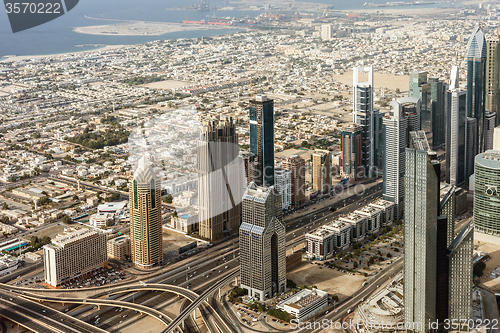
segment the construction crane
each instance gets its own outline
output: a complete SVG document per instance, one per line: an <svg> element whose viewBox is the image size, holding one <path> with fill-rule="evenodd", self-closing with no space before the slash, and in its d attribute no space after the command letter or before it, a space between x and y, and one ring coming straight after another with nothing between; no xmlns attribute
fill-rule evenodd
<svg viewBox="0 0 500 333"><path fill-rule="evenodd" d="M327 11L329 8L329 7L327 4L324 10L322 16L321 14L321 18L325 18L327 15Z"/></svg>

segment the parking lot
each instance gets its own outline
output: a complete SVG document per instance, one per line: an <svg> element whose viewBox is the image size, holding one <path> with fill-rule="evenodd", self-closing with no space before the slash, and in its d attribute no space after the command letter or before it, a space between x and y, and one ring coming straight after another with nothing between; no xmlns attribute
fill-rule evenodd
<svg viewBox="0 0 500 333"><path fill-rule="evenodd" d="M101 268L103 269L98 269L92 272L73 281L62 284L61 287L65 289L72 289L88 287L97 287L109 284L117 283L131 277L128 273L118 270L114 268Z"/></svg>

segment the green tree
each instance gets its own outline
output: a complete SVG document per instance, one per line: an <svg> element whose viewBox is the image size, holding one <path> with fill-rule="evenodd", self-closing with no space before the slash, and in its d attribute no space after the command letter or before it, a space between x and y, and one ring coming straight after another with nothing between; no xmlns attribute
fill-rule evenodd
<svg viewBox="0 0 500 333"><path fill-rule="evenodd" d="M473 266L473 274L477 276L477 277L481 277L483 274L483 272L486 267L486 266L485 262L481 261L477 261Z"/></svg>
<svg viewBox="0 0 500 333"><path fill-rule="evenodd" d="M72 222L71 218L67 215L64 215L62 219L62 221L64 224L68 224Z"/></svg>
<svg viewBox="0 0 500 333"><path fill-rule="evenodd" d="M9 209L9 207L7 203L5 201L2 206L2 209L5 210Z"/></svg>

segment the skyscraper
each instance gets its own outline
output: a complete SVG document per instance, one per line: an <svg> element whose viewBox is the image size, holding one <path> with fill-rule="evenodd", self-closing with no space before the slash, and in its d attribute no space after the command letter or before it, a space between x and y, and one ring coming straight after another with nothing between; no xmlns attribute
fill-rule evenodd
<svg viewBox="0 0 500 333"><path fill-rule="evenodd" d="M281 197L274 187L260 187L253 183L247 188L243 198L243 222L239 228L240 251L240 262L241 288L247 290L248 294L257 300L265 300L286 289L286 233L282 218Z"/></svg>
<svg viewBox="0 0 500 333"><path fill-rule="evenodd" d="M252 182L254 182L255 172L255 156L253 153L246 151L240 151L240 154L243 162L244 170L244 183L243 181L244 188L248 187L248 185Z"/></svg>
<svg viewBox="0 0 500 333"><path fill-rule="evenodd" d="M485 112L484 133L484 147L485 151L493 149L494 131L496 120L496 113L486 110Z"/></svg>
<svg viewBox="0 0 500 333"><path fill-rule="evenodd" d="M367 176L370 166L363 163L363 138L364 132L362 126L352 125L343 128L341 132L341 148L342 150L340 162L342 175L353 180Z"/></svg>
<svg viewBox="0 0 500 333"><path fill-rule="evenodd" d="M433 147L437 147L445 142L445 133L443 129L445 125L446 99L446 94L449 86L444 82L440 81L437 77L428 77L426 72L414 72L410 74L410 83L409 96L419 98L421 101L421 129L425 131L429 144Z"/></svg>
<svg viewBox="0 0 500 333"><path fill-rule="evenodd" d="M471 118L467 117L466 134L466 168L467 180L474 172L474 161L475 157L478 153L478 137L477 133L478 129L478 123L476 118Z"/></svg>
<svg viewBox="0 0 500 333"><path fill-rule="evenodd" d="M291 204L291 171L280 168L275 168L275 188L280 195L282 199L282 209L285 210L289 208Z"/></svg>
<svg viewBox="0 0 500 333"><path fill-rule="evenodd" d="M312 153L311 158L311 171L313 190L317 191L321 193L327 193L330 191L332 182L331 181L331 156L329 151L321 150L317 150Z"/></svg>
<svg viewBox="0 0 500 333"><path fill-rule="evenodd" d="M467 95L467 105L468 117L472 117L477 120L478 152L479 153L484 151L484 118L485 114L486 82L486 70L487 50L486 41L483 32L479 26L477 26L470 37L467 48L468 50Z"/></svg>
<svg viewBox="0 0 500 333"><path fill-rule="evenodd" d="M132 262L139 268L144 269L148 269L163 263L163 250L162 227L161 204L161 182L150 164L148 157L143 157L138 161L138 166L131 178L129 185L130 229Z"/></svg>
<svg viewBox="0 0 500 333"><path fill-rule="evenodd" d="M374 139L375 125L373 101L374 83L374 75L372 67L354 67L353 72L353 103L354 123L361 127L362 131L361 162L360 166L364 169L364 176L371 178L374 176L374 170L372 170L375 163L375 150ZM368 78L367 82L359 82L359 72L368 72Z"/></svg>
<svg viewBox="0 0 500 333"><path fill-rule="evenodd" d="M201 136L197 148L198 186L199 225L200 235L206 239L213 240L221 238L238 229L241 219L241 197L243 193L243 167L241 157L239 156L238 137L234 123L231 117L223 117L219 123L215 121L208 121L203 124ZM216 194L218 199L213 199Z"/></svg>
<svg viewBox="0 0 500 333"><path fill-rule="evenodd" d="M405 160L404 149L408 147L409 137L409 132L413 130L419 130L420 122L420 100L417 98L401 98L391 103L393 110L392 115L386 115L383 120L385 145L384 152L384 183L383 196L384 200L390 201L396 204L395 219L401 219L403 214L404 200L404 186Z"/></svg>
<svg viewBox="0 0 500 333"><path fill-rule="evenodd" d="M291 198L292 204L301 204L305 202L305 160L297 155L291 155L285 159L282 163L283 169L291 171Z"/></svg>
<svg viewBox="0 0 500 333"><path fill-rule="evenodd" d="M452 71L452 83L448 92L447 112L446 141L446 182L452 185L462 185L467 180L466 165L466 150L467 118L467 92L458 88L458 67L453 66Z"/></svg>
<svg viewBox="0 0 500 333"><path fill-rule="evenodd" d="M475 157L474 203L474 220L476 231L479 233L500 237L500 208L498 204L498 199L500 196L500 150L490 150Z"/></svg>
<svg viewBox="0 0 500 333"><path fill-rule="evenodd" d="M472 294L473 278L472 274L473 270L473 251L474 229L474 222L470 221L456 237L448 248L449 268L449 302L449 312L448 319L458 322L463 318L471 318L472 314Z"/></svg>
<svg viewBox="0 0 500 333"><path fill-rule="evenodd" d="M256 156L255 183L260 186L270 186L274 185L274 105L273 100L268 99L266 95L258 95L255 99L250 101L249 113L250 117L250 151Z"/></svg>
<svg viewBox="0 0 500 333"><path fill-rule="evenodd" d="M416 138L413 146L421 145L421 149L407 148L405 152L406 158L405 189L405 230L404 247L405 251L404 272L404 318L407 323L421 323L425 326L428 321L434 321L436 317L436 281L437 225L439 198L439 175L440 171L436 153L426 149L427 141L419 142L421 138ZM428 330L424 328L423 330L416 330L424 332Z"/></svg>
<svg viewBox="0 0 500 333"><path fill-rule="evenodd" d="M321 39L324 41L328 41L332 39L333 35L333 28L331 24L324 24L322 25L321 26Z"/></svg>
<svg viewBox="0 0 500 333"><path fill-rule="evenodd" d="M497 36L487 40L487 50L486 73L486 100L485 109L489 109L490 111L498 114L500 105L500 34L498 31ZM498 118L496 125L500 124L500 120Z"/></svg>

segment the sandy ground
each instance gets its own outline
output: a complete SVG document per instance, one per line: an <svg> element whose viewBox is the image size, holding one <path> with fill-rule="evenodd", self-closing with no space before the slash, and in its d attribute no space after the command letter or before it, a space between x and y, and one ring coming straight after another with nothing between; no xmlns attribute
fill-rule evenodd
<svg viewBox="0 0 500 333"><path fill-rule="evenodd" d="M196 240L186 237L184 234L170 230L166 228L163 228L163 239L164 253L166 256L167 260L171 259L173 252L177 252L179 248L186 245L196 241Z"/></svg>
<svg viewBox="0 0 500 333"><path fill-rule="evenodd" d="M353 294L360 288L365 279L364 277L357 275L350 275L346 274L326 268L320 269L320 265L315 265L304 262L304 263L287 274L287 277L295 282L297 286L303 285L304 284L308 286L316 285L319 289L327 292L330 294L339 296L340 300L344 299Z"/></svg>
<svg viewBox="0 0 500 333"><path fill-rule="evenodd" d="M28 205L23 204L9 199L2 197L0 197L0 210L4 203L7 203L7 206L8 204L10 210L20 209L28 212L32 210L32 207Z"/></svg>
<svg viewBox="0 0 500 333"><path fill-rule="evenodd" d="M125 45L107 45L105 46L96 48L92 50L88 50L79 52L73 52L56 54L48 55L27 55L23 56L11 55L5 55L6 59L1 60L0 63L2 62L23 61L21 60L37 59L44 58L55 59L68 56L66 55L74 55L78 54L89 53L97 51L106 51L118 49L125 47Z"/></svg>
<svg viewBox="0 0 500 333"><path fill-rule="evenodd" d="M35 232L32 234L26 236L25 238L29 238L28 239L32 236L36 236L39 238L46 236L48 236L52 238L58 234L63 232L65 228L80 226L76 224L71 224L67 225L62 223L59 225L55 222L54 225L39 231Z"/></svg>
<svg viewBox="0 0 500 333"><path fill-rule="evenodd" d="M494 292L500 292L500 279L493 279L488 276L496 267L500 266L500 245L498 245L487 243L480 243L480 245L478 248L479 251L484 252L490 255L491 259L486 262L486 266L483 277L479 281Z"/></svg>
<svg viewBox="0 0 500 333"><path fill-rule="evenodd" d="M141 86L150 88L155 89L170 89L186 87L190 86L194 84L193 82L185 81L170 80L166 80L164 81L160 81L142 85Z"/></svg>
<svg viewBox="0 0 500 333"><path fill-rule="evenodd" d="M380 73L374 72L374 83L375 89L386 88L394 90L399 88L401 92L408 91L409 89L409 75L396 75L390 74ZM333 75L336 81L349 86L353 85L353 71L349 71L340 75ZM361 82L366 79L363 75L360 75L360 80Z"/></svg>
<svg viewBox="0 0 500 333"><path fill-rule="evenodd" d="M139 36L150 35L159 36L168 33L183 31L221 29L235 29L231 26L219 26L209 25L189 24L158 22L136 21L130 21L126 23L78 27L73 30L78 33L93 35L104 35L127 36Z"/></svg>

